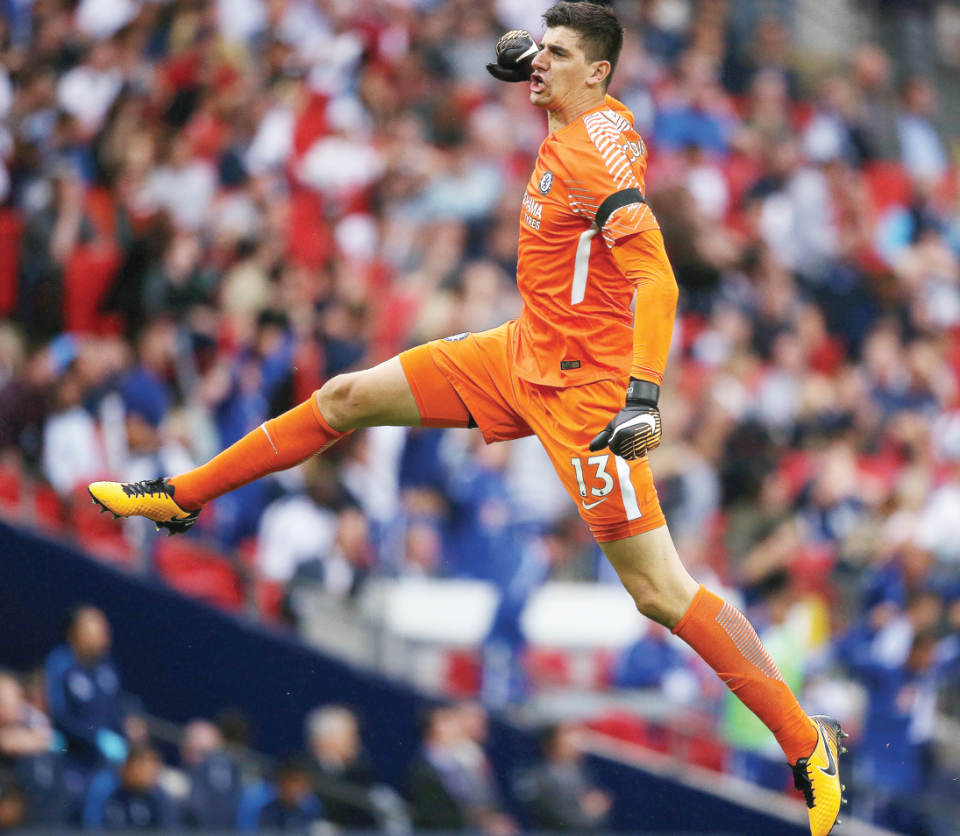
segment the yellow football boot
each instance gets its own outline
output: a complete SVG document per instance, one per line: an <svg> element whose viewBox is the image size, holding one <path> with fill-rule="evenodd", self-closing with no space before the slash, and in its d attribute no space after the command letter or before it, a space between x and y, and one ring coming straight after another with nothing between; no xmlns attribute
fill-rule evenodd
<svg viewBox="0 0 960 836"><path fill-rule="evenodd" d="M120 517L143 516L155 522L158 530L165 527L171 536L177 533L183 533L193 526L199 514L199 510L191 512L183 510L174 500L175 488L162 477L157 479L130 483L102 481L89 484L88 490L95 504L101 506L101 513L108 511L113 513L115 519Z"/></svg>
<svg viewBox="0 0 960 836"><path fill-rule="evenodd" d="M842 730L838 721L825 715L815 715L810 717L817 727L819 739L816 747L811 755L800 760L792 766L795 788L803 794L808 808L812 836L827 836L838 822L841 805L847 803L842 794L845 787L840 783L838 761L840 755L847 751L839 742L848 736Z"/></svg>

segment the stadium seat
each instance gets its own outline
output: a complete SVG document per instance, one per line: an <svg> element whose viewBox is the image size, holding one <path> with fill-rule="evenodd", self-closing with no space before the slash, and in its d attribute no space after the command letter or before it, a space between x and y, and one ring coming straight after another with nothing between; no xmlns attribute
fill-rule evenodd
<svg viewBox="0 0 960 836"><path fill-rule="evenodd" d="M806 543L800 550L791 568L794 594L814 593L829 600L833 597L833 587L831 579L837 556L836 548L829 543Z"/></svg>
<svg viewBox="0 0 960 836"><path fill-rule="evenodd" d="M113 239L117 232L116 209L109 189L101 186L94 186L87 191L85 203L86 214L99 237L108 240Z"/></svg>
<svg viewBox="0 0 960 836"><path fill-rule="evenodd" d="M188 595L228 610L237 611L243 608L244 598L242 584L236 571L227 559L217 552L181 538L171 539L164 538L159 540L154 557L154 564L159 575L172 587Z"/></svg>
<svg viewBox="0 0 960 836"><path fill-rule="evenodd" d="M641 717L636 714L623 711L610 711L588 722L588 727L593 731L619 741L644 746L648 746L650 742L647 722Z"/></svg>
<svg viewBox="0 0 960 836"><path fill-rule="evenodd" d="M0 315L7 315L15 309L17 301L19 257L22 223L19 215L15 210L0 210Z"/></svg>
<svg viewBox="0 0 960 836"><path fill-rule="evenodd" d="M60 497L52 487L42 484L38 484L33 487L32 510L36 524L49 530L59 530L64 524L64 508Z"/></svg>
<svg viewBox="0 0 960 836"><path fill-rule="evenodd" d="M443 692L447 697L459 699L468 699L476 697L480 690L482 670L478 655L475 651L459 649L450 651L445 656L445 669L443 681Z"/></svg>
<svg viewBox="0 0 960 836"><path fill-rule="evenodd" d="M572 667L570 653L564 650L535 647L527 651L524 662L527 675L531 682L538 688L545 689L570 686L573 680Z"/></svg>
<svg viewBox="0 0 960 836"><path fill-rule="evenodd" d="M64 312L65 330L73 333L107 335L118 334L123 330L119 316L100 314L99 307L120 265L120 254L114 246L83 245L76 248L68 260L64 275Z"/></svg>
<svg viewBox="0 0 960 836"><path fill-rule="evenodd" d="M723 772L725 764L728 758L728 750L726 746L715 738L705 734L686 734L674 732L673 754L685 762L718 772Z"/></svg>
<svg viewBox="0 0 960 836"><path fill-rule="evenodd" d="M0 469L0 509L4 513L10 515L19 514L21 506L21 498L23 487L23 475L20 469L12 465L2 465Z"/></svg>
<svg viewBox="0 0 960 836"><path fill-rule="evenodd" d="M864 169L864 175L868 189L873 199L875 211L879 214L894 205L906 206L910 204L913 190L909 175L899 163L890 161L875 161Z"/></svg>

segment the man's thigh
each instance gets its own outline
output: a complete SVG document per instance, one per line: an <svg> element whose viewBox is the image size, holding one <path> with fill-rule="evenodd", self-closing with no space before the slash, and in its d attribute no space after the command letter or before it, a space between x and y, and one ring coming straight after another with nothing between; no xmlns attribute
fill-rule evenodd
<svg viewBox="0 0 960 836"><path fill-rule="evenodd" d="M524 416L543 444L568 492L598 541L602 543L629 537L664 525L665 521L658 499L647 457L628 462L607 450L594 453L589 450L589 443L621 407L627 383L626 379L605 381L566 389L557 389L528 385L529 396Z"/></svg>

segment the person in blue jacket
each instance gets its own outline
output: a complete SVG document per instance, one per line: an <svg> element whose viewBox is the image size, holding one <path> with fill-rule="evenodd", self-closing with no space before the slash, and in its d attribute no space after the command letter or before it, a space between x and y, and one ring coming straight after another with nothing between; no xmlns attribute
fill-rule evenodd
<svg viewBox="0 0 960 836"><path fill-rule="evenodd" d="M306 836L311 832L315 824L323 820L324 812L322 804L313 792L310 777L311 764L302 757L293 757L281 761L276 770L273 781L251 785L244 793L237 816L237 830L244 833L265 832Z"/></svg>
<svg viewBox="0 0 960 836"><path fill-rule="evenodd" d="M910 637L906 652L898 659L885 649L881 638L864 623L853 628L838 644L838 656L866 687L869 697L866 719L857 753L858 776L863 787L869 789L862 812L877 824L902 833L920 835L928 832L929 822L923 802L930 769L929 749L935 718L937 690L944 680L956 678L958 650L950 640L941 640L935 627L917 631Z"/></svg>
<svg viewBox="0 0 960 836"><path fill-rule="evenodd" d="M125 763L118 774L108 767L101 771L93 780L84 810L83 826L91 830L108 830L175 829L179 823L176 807L171 799L158 783L163 763L157 751L148 745L142 744L131 748Z"/></svg>
<svg viewBox="0 0 960 836"><path fill-rule="evenodd" d="M66 739L68 761L82 772L90 773L108 763L117 765L126 761L127 745L124 735L120 677L109 655L112 641L110 627L103 612L93 606L83 605L72 611L67 621L66 643L52 650L46 661L46 683L48 704L53 725Z"/></svg>

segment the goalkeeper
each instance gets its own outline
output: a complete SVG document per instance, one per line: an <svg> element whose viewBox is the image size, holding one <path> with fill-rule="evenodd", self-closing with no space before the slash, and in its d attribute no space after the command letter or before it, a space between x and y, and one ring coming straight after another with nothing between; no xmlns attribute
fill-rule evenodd
<svg viewBox="0 0 960 836"><path fill-rule="evenodd" d="M742 614L693 580L680 561L660 509L647 455L662 439L658 400L670 343L678 292L656 219L643 198L646 150L626 108L605 94L622 46L623 29L613 12L596 4L559 2L544 14L547 30L539 48L528 33L515 30L502 38L491 73L505 81L528 84L531 103L548 114L548 132L519 207L518 287L525 303L521 317L489 331L461 334L414 348L376 367L330 380L304 404L266 423L203 466L173 478L134 483L97 482L89 487L95 501L119 516L144 515L172 533L188 530L206 503L259 477L293 466L322 451L354 429L382 425L479 428L488 443L537 434L581 514L642 613L667 627L689 644L772 732L784 751L808 803L813 836L826 836L836 820L842 798L836 764L841 732L836 720L806 715Z"/></svg>

